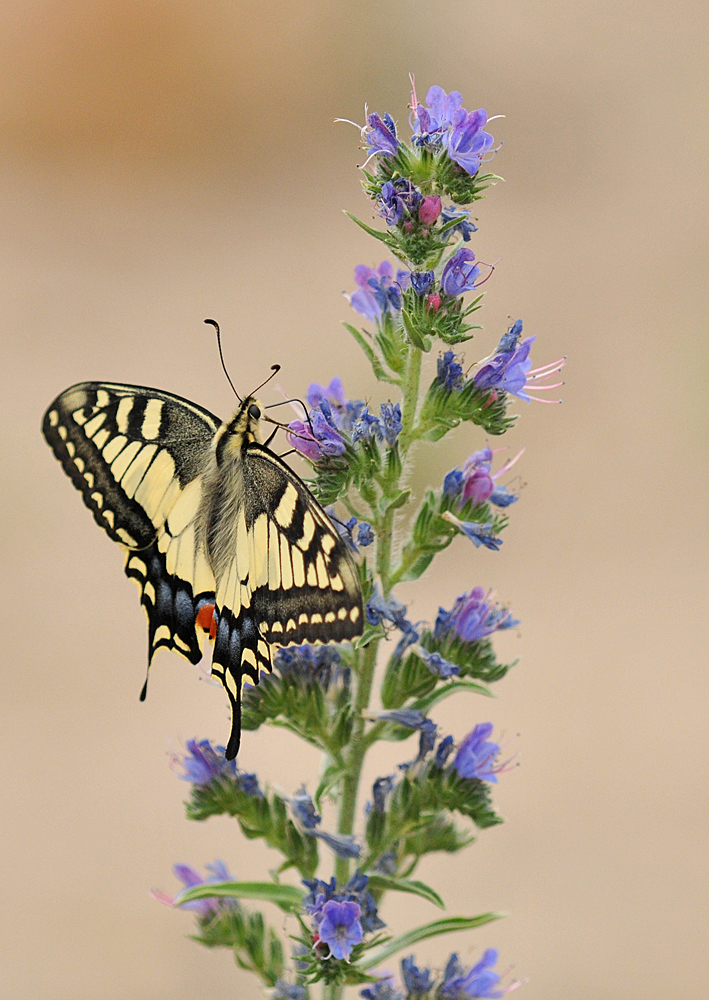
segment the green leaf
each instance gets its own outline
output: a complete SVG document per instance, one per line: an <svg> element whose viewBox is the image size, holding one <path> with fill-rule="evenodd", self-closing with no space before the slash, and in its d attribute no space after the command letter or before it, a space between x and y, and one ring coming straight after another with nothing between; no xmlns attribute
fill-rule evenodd
<svg viewBox="0 0 709 1000"><path fill-rule="evenodd" d="M386 505L386 510L394 510L402 507L409 501L411 494L411 489L407 489L401 491L397 496Z"/></svg>
<svg viewBox="0 0 709 1000"><path fill-rule="evenodd" d="M436 689L428 695L417 699L410 707L417 709L424 712L429 711L432 707L451 695L459 691L469 691L489 697L496 697L495 694L483 685L469 681L461 680L457 680Z"/></svg>
<svg viewBox="0 0 709 1000"><path fill-rule="evenodd" d="M300 905L304 894L302 890L293 886L268 882L215 882L204 884L187 889L176 897L175 905L180 905L195 900L218 897L258 899L276 904L285 911L289 912Z"/></svg>
<svg viewBox="0 0 709 1000"><path fill-rule="evenodd" d="M445 910L445 905L441 897L431 888L421 881L374 875L370 875L369 880L369 887L374 890L387 891L398 891L415 894L424 898L440 908Z"/></svg>
<svg viewBox="0 0 709 1000"><path fill-rule="evenodd" d="M402 309L402 319L405 329L410 340L413 345L420 350L427 353L431 348L431 341L427 338L423 338L421 334L416 327L411 316L406 309Z"/></svg>
<svg viewBox="0 0 709 1000"><path fill-rule="evenodd" d="M397 250L396 241L387 233L376 230L368 226L348 211L344 211L345 215L354 222L367 233L384 243L393 251Z"/></svg>
<svg viewBox="0 0 709 1000"><path fill-rule="evenodd" d="M366 958L359 964L359 968L366 970L373 968L403 949L407 949L418 942L436 936L451 932L472 929L501 918L505 914L497 913L488 913L469 918L459 917L447 918L424 925L392 939L376 952L368 954Z"/></svg>
<svg viewBox="0 0 709 1000"><path fill-rule="evenodd" d="M364 352L369 361L375 376L378 380L392 383L398 385L400 384L399 380L387 374L379 358L371 345L367 341L361 332L349 323L345 322L343 324L353 337Z"/></svg>
<svg viewBox="0 0 709 1000"><path fill-rule="evenodd" d="M352 640L352 645L354 649L358 649L368 645L371 642L384 638L387 634L381 625L373 626L366 624L362 635Z"/></svg>

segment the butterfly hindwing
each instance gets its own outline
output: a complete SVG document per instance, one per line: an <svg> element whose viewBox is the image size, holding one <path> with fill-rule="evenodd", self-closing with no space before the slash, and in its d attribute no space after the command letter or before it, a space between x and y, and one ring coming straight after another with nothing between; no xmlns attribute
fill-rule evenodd
<svg viewBox="0 0 709 1000"><path fill-rule="evenodd" d="M194 619L200 604L214 599L214 578L203 554L195 548L194 521L200 498L201 474L212 438L221 421L207 411L179 397L146 387L88 382L67 389L49 407L43 420L43 434L100 526L127 551L125 573L138 584L149 624L149 659L160 646L175 649L194 663L202 656Z"/></svg>

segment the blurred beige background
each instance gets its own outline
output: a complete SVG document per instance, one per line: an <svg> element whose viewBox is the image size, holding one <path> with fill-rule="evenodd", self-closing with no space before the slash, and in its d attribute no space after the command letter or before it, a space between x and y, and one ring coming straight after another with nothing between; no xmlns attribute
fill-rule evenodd
<svg viewBox="0 0 709 1000"><path fill-rule="evenodd" d="M508 116L491 129L505 144L493 167L506 178L479 207L475 249L484 260L503 258L487 290L482 332L468 350L470 360L488 353L509 319L523 316L538 365L569 354L563 407L517 406L524 418L507 443L528 448L518 471L527 484L499 554L458 543L424 582L403 592L419 619L475 584L493 586L523 620L519 634L502 636L500 655L522 658L491 703L470 698L440 707L435 720L459 736L487 717L505 731L523 766L502 779L494 797L507 821L457 858L435 857L420 869L459 914L504 909L508 919L465 936L424 943L416 957L439 965L455 946L469 963L490 945L524 977L524 1000L671 1000L707 996L707 692L706 5L698 2L576 2L275 2L256 15L247 3L8 0L0 8L0 117L4 367L2 402L5 593L0 994L10 1000L181 1000L262 996L255 980L235 969L229 953L212 953L187 940L192 917L163 908L147 895L151 886L173 890L172 862L202 865L219 855L242 877L273 866L276 855L242 839L229 821L189 824L183 817L184 786L168 769L168 752L193 735L225 738L227 700L180 657L159 654L147 704L138 704L147 633L134 588L123 578L120 555L96 527L40 437L40 416L56 393L76 381L95 378L159 385L226 415L234 405L203 318L218 317L235 383L246 392L278 361L289 393L343 373L351 396L376 395L362 360L342 329L354 264L382 259L340 210L369 214L358 181L357 133L334 116L363 120L363 104L406 120L407 71L415 70L421 94L432 82L463 91L466 106ZM290 793L318 764L287 738L263 731L246 737L241 763ZM435 480L482 442L468 429L420 455ZM427 903L408 900L383 912L397 931L437 916ZM369 781L409 754L409 745L387 748L367 771Z"/></svg>

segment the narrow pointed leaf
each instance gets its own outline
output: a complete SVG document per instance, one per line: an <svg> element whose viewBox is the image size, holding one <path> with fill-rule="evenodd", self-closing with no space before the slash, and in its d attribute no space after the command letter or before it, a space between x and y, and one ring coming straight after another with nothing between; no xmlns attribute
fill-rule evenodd
<svg viewBox="0 0 709 1000"><path fill-rule="evenodd" d="M494 698L495 694L483 685L467 680L458 680L446 685L437 687L429 694L418 699L412 703L410 707L426 712L435 705L451 695L461 691L468 691L489 697Z"/></svg>
<svg viewBox="0 0 709 1000"><path fill-rule="evenodd" d="M176 906L194 900L217 897L252 899L258 899L276 904L287 912L299 906L304 894L302 890L290 885L267 882L212 882L190 888L179 894L175 901Z"/></svg>
<svg viewBox="0 0 709 1000"><path fill-rule="evenodd" d="M415 894L421 896L440 908L445 910L445 905L441 897L430 887L421 881L375 875L370 875L369 880L369 887L376 890L389 891L398 891Z"/></svg>
<svg viewBox="0 0 709 1000"><path fill-rule="evenodd" d="M475 928L501 918L504 914L498 913L487 913L471 918L458 917L439 920L415 929L392 939L374 953L370 953L358 965L360 969L367 970L379 965L393 955L402 950L407 949L418 942L432 937L447 933Z"/></svg>

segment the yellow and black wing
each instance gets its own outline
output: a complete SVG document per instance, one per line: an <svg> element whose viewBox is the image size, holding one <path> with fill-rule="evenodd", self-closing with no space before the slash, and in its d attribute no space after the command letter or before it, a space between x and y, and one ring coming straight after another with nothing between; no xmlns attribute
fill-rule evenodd
<svg viewBox="0 0 709 1000"><path fill-rule="evenodd" d="M201 476L219 421L213 414L180 397L153 388L87 381L65 390L49 407L43 419L42 432L97 522L127 553L125 573L138 584L149 624L149 662L159 646L175 649L195 664L202 656L196 620L200 607L214 603L215 580L204 553L196 543L195 520L201 500Z"/></svg>
<svg viewBox="0 0 709 1000"><path fill-rule="evenodd" d="M217 584L216 597L217 626L212 671L223 680L232 704L234 722L226 756L230 759L236 755L239 745L241 684L246 677L257 683L260 669L270 669L269 645L340 642L362 634L363 622L362 596L357 569L346 546L332 522L304 484L284 462L262 445L252 443L243 450L243 495L237 508L236 541L234 556Z"/></svg>

